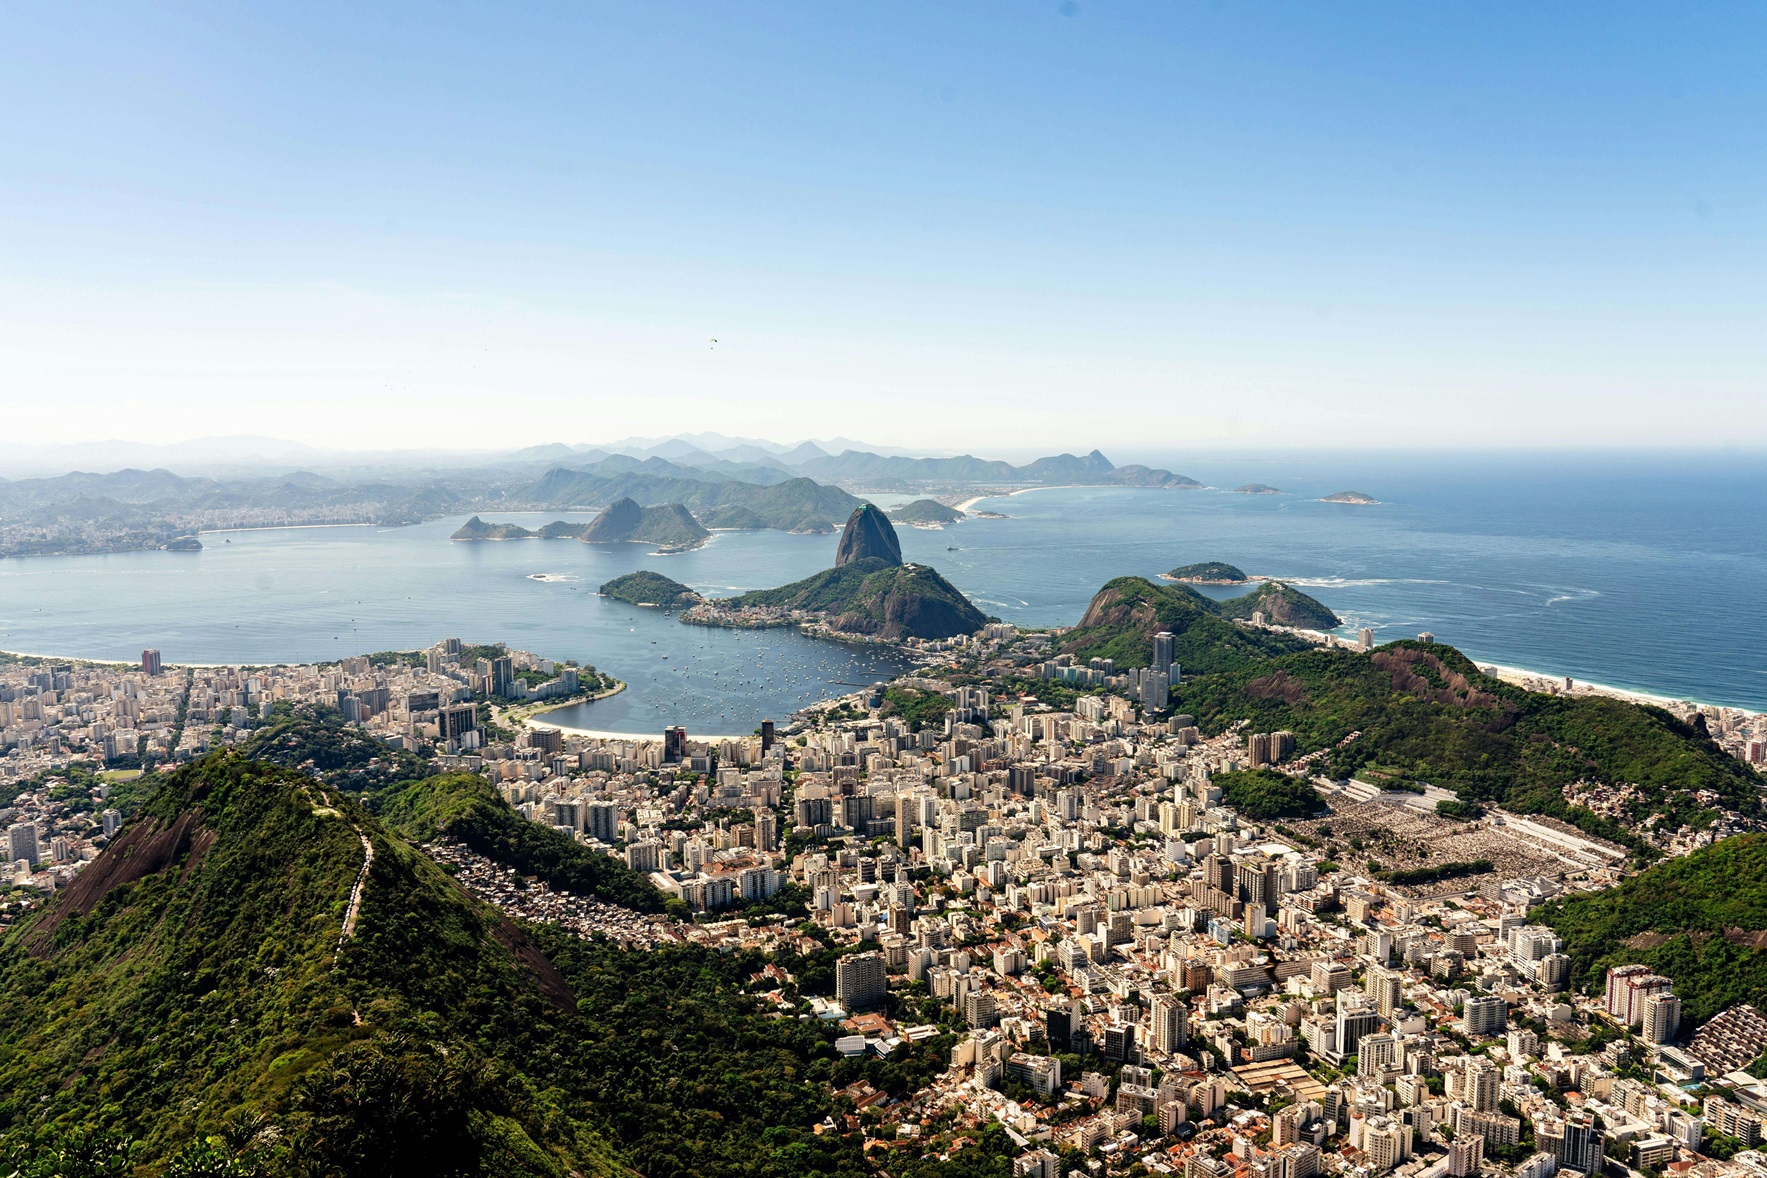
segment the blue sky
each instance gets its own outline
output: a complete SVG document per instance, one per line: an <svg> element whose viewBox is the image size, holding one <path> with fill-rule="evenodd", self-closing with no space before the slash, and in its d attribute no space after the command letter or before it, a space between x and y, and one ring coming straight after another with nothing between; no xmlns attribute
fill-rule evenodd
<svg viewBox="0 0 1767 1178"><path fill-rule="evenodd" d="M260 432L342 446L521 444L703 429L784 439L841 434L929 448L1380 446L1767 446L1767 142L1767 6L1103 4L16 5L0 21L0 383L18 441Z"/></svg>

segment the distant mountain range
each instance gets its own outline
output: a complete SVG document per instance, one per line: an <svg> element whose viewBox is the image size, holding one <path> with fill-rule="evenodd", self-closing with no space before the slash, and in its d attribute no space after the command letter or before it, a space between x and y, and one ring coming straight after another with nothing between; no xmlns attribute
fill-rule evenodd
<svg viewBox="0 0 1767 1178"><path fill-rule="evenodd" d="M638 453L552 443L494 455L430 455L427 466L408 453L382 466L275 469L284 460L306 457L335 464L340 455L271 446L268 438L210 439L178 448L134 447L135 451L219 458L236 445L233 473L181 474L161 466L90 473L84 471L0 481L0 556L115 551L159 546L202 532L258 527L356 523L396 526L454 514L492 510L600 510L626 498L643 508L680 504L706 529L773 529L803 533L832 533L870 493L945 494L951 502L974 491L1074 484L1196 489L1201 483L1173 472L1139 465L1116 466L1099 451L1043 457L1022 465L970 456L920 457L851 448L832 453L812 441L790 446L693 434L659 442ZM902 522L937 522L939 504L920 503ZM98 455L101 446L61 448L64 454ZM701 449L693 442L730 443L717 450Z"/></svg>

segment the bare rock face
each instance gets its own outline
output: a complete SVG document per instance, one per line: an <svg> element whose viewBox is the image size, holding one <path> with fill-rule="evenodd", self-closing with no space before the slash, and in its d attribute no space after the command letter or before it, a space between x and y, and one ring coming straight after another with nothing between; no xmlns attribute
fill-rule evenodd
<svg viewBox="0 0 1767 1178"><path fill-rule="evenodd" d="M835 567L839 568L859 560L869 558L880 559L892 565L903 564L899 540L893 526L881 510L868 502L854 511L847 521L838 546Z"/></svg>

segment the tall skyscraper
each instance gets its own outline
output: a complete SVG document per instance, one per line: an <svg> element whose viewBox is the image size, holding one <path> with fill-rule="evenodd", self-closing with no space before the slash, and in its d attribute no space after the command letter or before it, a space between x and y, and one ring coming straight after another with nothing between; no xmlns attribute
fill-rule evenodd
<svg viewBox="0 0 1767 1178"><path fill-rule="evenodd" d="M512 659L508 656L500 656L490 662L490 694L499 697L507 697L510 692L514 676Z"/></svg>
<svg viewBox="0 0 1767 1178"><path fill-rule="evenodd" d="M1358 650L1365 652L1370 651L1374 645L1374 633L1372 629L1364 627L1359 630L1358 637Z"/></svg>
<svg viewBox="0 0 1767 1178"><path fill-rule="evenodd" d="M459 740L463 734L475 730L477 725L476 710L472 704L463 703L440 708L437 712L437 721L440 740L445 743Z"/></svg>
<svg viewBox="0 0 1767 1178"><path fill-rule="evenodd" d="M896 844L905 851L910 849L912 834L915 828L918 808L915 798L909 794L898 794L896 800Z"/></svg>
<svg viewBox="0 0 1767 1178"><path fill-rule="evenodd" d="M1490 1036L1502 1033L1507 1028L1507 1004L1503 998L1495 995L1469 997L1463 1006L1462 1028L1464 1033L1470 1036Z"/></svg>
<svg viewBox="0 0 1767 1178"><path fill-rule="evenodd" d="M1652 993L1645 999L1641 1027L1642 1037L1648 1042L1661 1044L1673 1040L1678 1030L1681 1011L1681 1001L1672 993L1664 990Z"/></svg>
<svg viewBox="0 0 1767 1178"><path fill-rule="evenodd" d="M150 676L156 676L160 674L162 669L161 652L157 649L150 648L142 650L141 665L143 673Z"/></svg>
<svg viewBox="0 0 1767 1178"><path fill-rule="evenodd" d="M1171 669L1176 662L1175 647L1175 635L1167 631L1161 631L1154 636L1153 645L1153 660L1151 669L1170 677Z"/></svg>
<svg viewBox="0 0 1767 1178"><path fill-rule="evenodd" d="M586 833L592 838L609 845L618 842L619 807L612 801L591 802L587 809Z"/></svg>
<svg viewBox="0 0 1767 1178"><path fill-rule="evenodd" d="M41 856L38 827L34 822L21 822L8 829L8 861L26 860L34 867L39 864Z"/></svg>
<svg viewBox="0 0 1767 1178"><path fill-rule="evenodd" d="M1144 713L1151 714L1162 712L1166 709L1169 703L1170 694L1168 678L1164 670L1148 670L1142 677L1139 695Z"/></svg>
<svg viewBox="0 0 1767 1178"><path fill-rule="evenodd" d="M1187 1011L1185 1003L1176 995L1162 994L1154 997L1151 1006L1151 1043L1156 1051L1167 1054L1174 1054L1183 1050L1187 1042Z"/></svg>
<svg viewBox="0 0 1767 1178"><path fill-rule="evenodd" d="M665 764L679 763L687 758L687 730L681 726L665 728L664 735L663 760Z"/></svg>
<svg viewBox="0 0 1767 1178"><path fill-rule="evenodd" d="M886 962L880 953L872 952L846 956L837 960L835 986L837 1002L849 1012L878 1004L887 994Z"/></svg>

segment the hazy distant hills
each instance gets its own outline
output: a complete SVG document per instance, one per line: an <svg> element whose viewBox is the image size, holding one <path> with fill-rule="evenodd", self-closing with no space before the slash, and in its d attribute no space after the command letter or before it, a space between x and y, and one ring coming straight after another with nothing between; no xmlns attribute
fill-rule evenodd
<svg viewBox="0 0 1767 1178"><path fill-rule="evenodd" d="M176 447L110 446L120 452L179 456L212 473L180 473L161 465L0 480L0 556L118 551L164 546L177 537L238 528L353 523L396 527L448 515L488 511L601 510L626 498L645 509L679 503L703 528L833 532L870 493L901 492L953 501L976 490L1069 485L1193 488L1202 484L1174 472L1137 465L1117 467L1099 451L1048 456L1020 465L968 455L932 458L804 441L794 446L697 434L595 447L555 442L495 453L344 454L270 445L274 439L209 439ZM8 453L7 469L63 455L100 457L109 443ZM310 457L312 464L278 471L281 462ZM924 502L910 522L934 522Z"/></svg>
<svg viewBox="0 0 1767 1178"><path fill-rule="evenodd" d="M546 508L599 507L625 497L642 504L680 503L700 519L717 518L714 509L743 509L745 523L759 518L767 528L796 532L832 532L861 502L849 493L808 479L788 477L766 485L722 477L713 472L688 472L697 478L661 472L672 464L649 466L650 460L633 469L610 461L583 470L555 468L542 477L529 494L535 505ZM711 526L742 526L715 523Z"/></svg>

